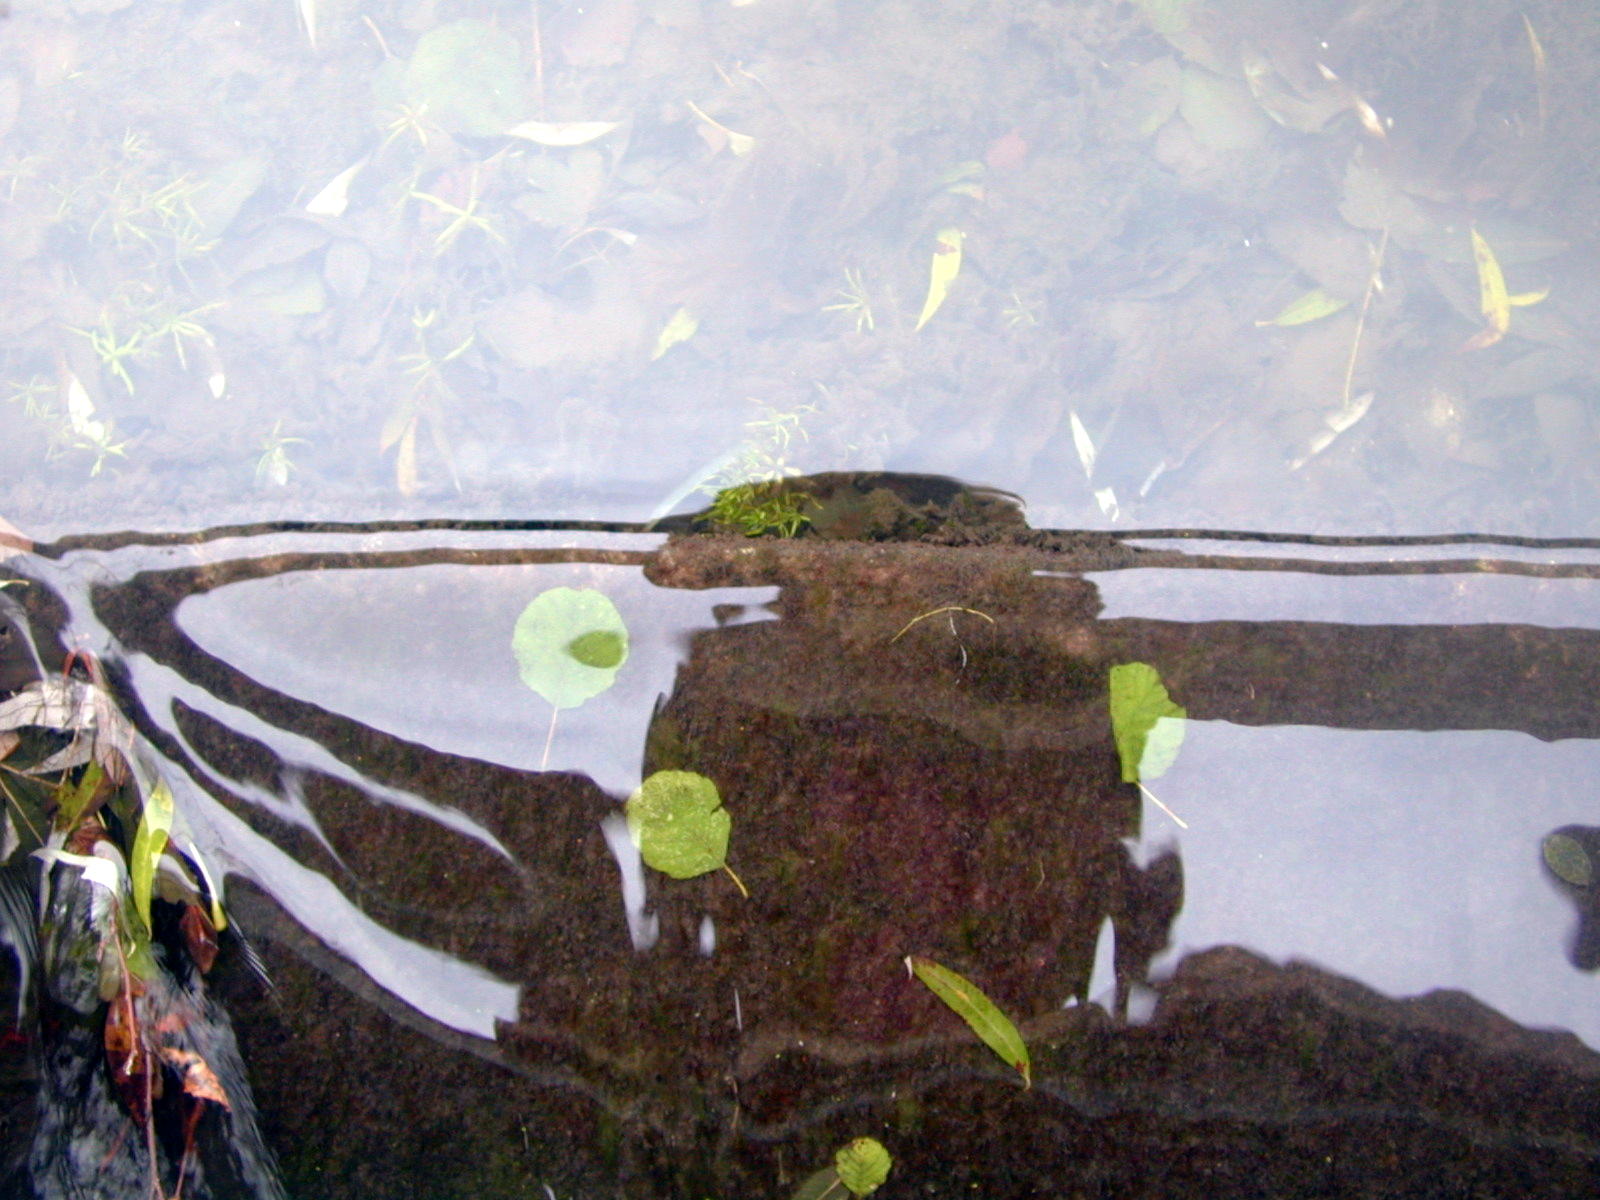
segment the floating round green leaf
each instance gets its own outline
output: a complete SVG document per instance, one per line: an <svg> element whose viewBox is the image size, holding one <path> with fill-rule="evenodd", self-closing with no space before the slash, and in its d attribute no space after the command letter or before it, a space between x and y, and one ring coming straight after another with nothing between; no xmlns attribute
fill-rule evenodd
<svg viewBox="0 0 1600 1200"><path fill-rule="evenodd" d="M610 687L628 655L628 637L625 623L612 601L598 590L560 587L546 590L529 603L516 622L511 642L523 682L558 709L576 707Z"/></svg>
<svg viewBox="0 0 1600 1200"><path fill-rule="evenodd" d="M863 1197L875 1190L886 1180L891 1166L891 1156L883 1145L869 1136L855 1139L838 1151L835 1157L835 1170L840 1181L857 1197Z"/></svg>
<svg viewBox="0 0 1600 1200"><path fill-rule="evenodd" d="M1565 882L1577 887L1588 887L1594 880L1594 870L1591 858L1577 840L1565 834L1555 833L1545 837L1542 846L1544 861L1553 874Z"/></svg>
<svg viewBox="0 0 1600 1200"><path fill-rule="evenodd" d="M424 120L454 135L493 136L506 132L524 116L522 98L524 83L517 41L511 33L479 20L463 19L442 25L421 36L405 70L404 90L410 107Z"/></svg>
<svg viewBox="0 0 1600 1200"><path fill-rule="evenodd" d="M639 847L644 861L651 867L677 879L692 878L724 867L732 821L712 780L693 772L668 770L654 773L630 796L626 804L626 818L632 838Z"/></svg>
<svg viewBox="0 0 1600 1200"><path fill-rule="evenodd" d="M1110 671L1109 704L1114 736L1120 758L1124 783L1157 778L1171 766L1183 741L1186 725L1186 709L1172 701L1157 670L1147 663L1136 662L1114 665Z"/></svg>

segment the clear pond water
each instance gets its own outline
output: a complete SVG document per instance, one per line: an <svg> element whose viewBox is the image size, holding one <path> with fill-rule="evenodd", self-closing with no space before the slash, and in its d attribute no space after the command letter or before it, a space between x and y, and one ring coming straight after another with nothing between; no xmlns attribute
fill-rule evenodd
<svg viewBox="0 0 1600 1200"><path fill-rule="evenodd" d="M15 695L87 652L222 892L232 927L198 990L239 1046L232 1115L192 1102L206 1166L186 1195L791 1197L855 1137L877 1138L894 1158L880 1195L1586 1195L1600 1150L1596 772L1596 161L1590 115L1600 21L1568 5L823 3L226 5L14 2L0 29L0 379L0 504L10 598L0 684ZM90 1113L61 1093L63 1046L97 1079L99 1011L71 1039L28 1001L3 1052L15 1194L69 1195L40 1164L41 1128L95 1129L120 1170L145 1137L123 1096ZM592 695L555 709L513 646L529 602L561 587L608 597L628 644ZM624 801L660 770L713 780L729 817L728 867L676 879L641 860ZM1185 717L1171 764L1130 781L1112 724L1112 669L1150 664ZM1031 1086L915 977L907 955L962 972L1014 1023L1031 1056ZM226 1166L247 1124L246 1085L281 1184ZM114 1170L81 1171L90 1196L142 1192Z"/></svg>

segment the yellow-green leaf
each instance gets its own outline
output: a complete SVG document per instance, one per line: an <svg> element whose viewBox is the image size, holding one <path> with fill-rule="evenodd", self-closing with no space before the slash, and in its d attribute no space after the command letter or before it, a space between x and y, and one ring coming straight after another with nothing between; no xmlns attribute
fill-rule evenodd
<svg viewBox="0 0 1600 1200"><path fill-rule="evenodd" d="M725 861L731 829L731 818L713 781L697 772L664 769L649 776L630 796L625 805L625 816L630 834L647 865L677 879L690 879L717 869L723 869L747 898L749 891Z"/></svg>
<svg viewBox="0 0 1600 1200"><path fill-rule="evenodd" d="M929 321L942 305L961 269L964 234L960 229L952 227L940 231L936 237L936 243L931 264L929 289L920 316L914 328L918 331Z"/></svg>
<svg viewBox="0 0 1600 1200"><path fill-rule="evenodd" d="M1347 306L1348 300L1334 296L1321 287L1315 287L1293 300L1272 318L1255 322L1259 326L1278 326L1287 327L1309 323L1337 312Z"/></svg>
<svg viewBox="0 0 1600 1200"><path fill-rule="evenodd" d="M173 796L164 782L157 782L145 799L140 823L135 837L129 870L134 908L142 920L145 930L151 929L151 894L154 875L167 843L174 815Z"/></svg>
<svg viewBox="0 0 1600 1200"><path fill-rule="evenodd" d="M660 359L671 347L688 340L694 335L698 328L699 318L686 308L681 307L676 310L660 333L651 356L651 360Z"/></svg>
<svg viewBox="0 0 1600 1200"><path fill-rule="evenodd" d="M1491 247L1474 226L1470 231L1475 263L1480 286L1480 306L1490 328L1497 336L1504 335L1509 326L1511 304L1502 269Z"/></svg>
<svg viewBox="0 0 1600 1200"><path fill-rule="evenodd" d="M1012 1021L973 983L961 975L925 957L908 956L905 961L908 969L966 1022L986 1045L1021 1074L1025 1087L1031 1087L1031 1059L1025 1043Z"/></svg>
<svg viewBox="0 0 1600 1200"><path fill-rule="evenodd" d="M55 796L56 812L53 826L59 831L70 831L76 828L100 784L103 777L103 770L98 762L91 762L76 785L62 785L57 791Z"/></svg>
<svg viewBox="0 0 1600 1200"><path fill-rule="evenodd" d="M1109 682L1109 705L1114 737L1121 763L1123 781L1133 783L1156 779L1171 766L1183 741L1186 725L1186 710L1171 699L1157 670L1148 663L1136 662L1115 665L1111 668Z"/></svg>
<svg viewBox="0 0 1600 1200"><path fill-rule="evenodd" d="M859 1137L837 1151L835 1158L835 1170L840 1180L855 1197L864 1197L877 1189L887 1178L892 1162L890 1154L881 1143L871 1137Z"/></svg>

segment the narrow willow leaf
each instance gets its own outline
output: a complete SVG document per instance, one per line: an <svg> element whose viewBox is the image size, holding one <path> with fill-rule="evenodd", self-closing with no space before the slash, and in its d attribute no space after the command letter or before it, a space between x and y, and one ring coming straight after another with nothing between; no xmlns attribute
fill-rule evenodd
<svg viewBox="0 0 1600 1200"><path fill-rule="evenodd" d="M962 262L963 231L954 227L941 230L937 235L930 271L930 284L923 308L914 329L919 331L927 323L943 304L953 283L959 274Z"/></svg>
<svg viewBox="0 0 1600 1200"><path fill-rule="evenodd" d="M1544 861L1553 874L1567 883L1577 887L1588 887L1594 880L1594 869L1590 857L1577 840L1565 834L1555 833L1545 838L1542 847Z"/></svg>
<svg viewBox="0 0 1600 1200"><path fill-rule="evenodd" d="M1165 772L1175 759L1182 742L1186 725L1186 709L1172 701L1156 669L1148 664L1137 662L1115 665L1110 671L1109 704L1114 736L1121 762L1123 781L1135 783L1156 778Z"/></svg>
<svg viewBox="0 0 1600 1200"><path fill-rule="evenodd" d="M909 955L905 960L908 969L954 1011L965 1020L983 1042L1005 1061L1019 1071L1026 1087L1031 1087L1031 1059L1025 1043L1015 1026L979 988L964 977L927 958Z"/></svg>
<svg viewBox="0 0 1600 1200"><path fill-rule="evenodd" d="M826 1167L807 1177L791 1196L790 1200L842 1200L846 1190L834 1167Z"/></svg>
<svg viewBox="0 0 1600 1200"><path fill-rule="evenodd" d="M836 1152L834 1168L839 1179L855 1197L864 1197L874 1191L887 1179L892 1163L891 1155L882 1144L870 1137L861 1137L854 1140Z"/></svg>
<svg viewBox="0 0 1600 1200"><path fill-rule="evenodd" d="M1509 327L1511 305L1502 269L1490 245L1474 227L1470 231L1474 257L1480 285L1480 308L1496 338L1503 336Z"/></svg>
<svg viewBox="0 0 1600 1200"><path fill-rule="evenodd" d="M151 929L151 895L153 879L160 859L166 847L174 815L173 797L165 782L158 782L145 799L140 823L135 837L129 866L133 904L146 929Z"/></svg>
<svg viewBox="0 0 1600 1200"><path fill-rule="evenodd" d="M1273 326L1288 327L1309 323L1339 311L1347 306L1347 300L1334 296L1320 286L1306 292L1291 302L1272 318L1256 322L1257 326Z"/></svg>

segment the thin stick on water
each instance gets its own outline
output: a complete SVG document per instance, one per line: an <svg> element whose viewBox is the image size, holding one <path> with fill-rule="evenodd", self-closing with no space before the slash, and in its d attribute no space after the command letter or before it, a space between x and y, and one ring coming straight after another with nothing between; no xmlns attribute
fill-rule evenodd
<svg viewBox="0 0 1600 1200"><path fill-rule="evenodd" d="M540 769L541 773L547 769L554 737L559 709L552 705L552 714L541 761Z"/></svg>
<svg viewBox="0 0 1600 1200"><path fill-rule="evenodd" d="M1138 785L1141 792L1158 807L1181 828L1188 829L1188 824L1182 819L1141 782Z"/></svg>
<svg viewBox="0 0 1600 1200"><path fill-rule="evenodd" d="M1389 239L1389 229L1384 227L1379 244L1373 255L1371 268L1358 316L1356 328L1346 366L1343 389L1342 404L1346 410L1350 407L1353 389L1353 382L1367 318L1374 295L1382 289L1382 269Z"/></svg>

